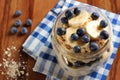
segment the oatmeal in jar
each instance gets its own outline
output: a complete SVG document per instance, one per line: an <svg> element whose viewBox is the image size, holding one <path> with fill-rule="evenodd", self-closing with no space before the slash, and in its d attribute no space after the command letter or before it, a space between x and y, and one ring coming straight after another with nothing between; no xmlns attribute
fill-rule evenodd
<svg viewBox="0 0 120 80"><path fill-rule="evenodd" d="M53 29L52 38L53 46L59 63L62 68L68 73L74 71L75 73L71 74L77 76L78 76L87 74L94 70L94 67L103 62L110 56L112 47L111 46L111 40L112 36L111 29L111 25L109 21L105 15L101 12L97 10L86 6L82 7L76 6L78 7L73 7L66 10L59 15L55 23L55 25ZM108 50L109 48L109 52ZM85 72L86 71L88 72Z"/></svg>

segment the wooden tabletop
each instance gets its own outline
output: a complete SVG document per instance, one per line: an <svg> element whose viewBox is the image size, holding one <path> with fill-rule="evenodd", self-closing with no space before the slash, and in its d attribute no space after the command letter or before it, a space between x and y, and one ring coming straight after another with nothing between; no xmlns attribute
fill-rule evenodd
<svg viewBox="0 0 120 80"><path fill-rule="evenodd" d="M34 60L21 50L22 49L21 45L23 44L26 39L35 28L40 21L42 20L49 10L53 8L58 1L59 0L0 0L0 38L0 80L13 80L9 78L11 77L15 77L18 80L45 80L45 75L31 71L35 63L35 60ZM120 14L120 7L119 2L120 4L120 0L77 0L86 3L91 4L98 7L105 9L112 12ZM120 46L119 49L116 55L112 66L108 76L108 80L120 80L120 59ZM28 33L24 35L22 35L20 34L20 30L24 25L25 21L29 18L32 19L33 23L31 27L27 27L28 29ZM16 34L12 35L10 34L10 30L16 19L20 19L22 22L22 24L19 28L18 26L18 31ZM17 78L15 74L14 75L14 70L17 70L18 67L16 66L19 64L22 66L18 69L21 71L19 76ZM18 17L14 17L14 16L16 10L20 10L22 11L22 15Z"/></svg>

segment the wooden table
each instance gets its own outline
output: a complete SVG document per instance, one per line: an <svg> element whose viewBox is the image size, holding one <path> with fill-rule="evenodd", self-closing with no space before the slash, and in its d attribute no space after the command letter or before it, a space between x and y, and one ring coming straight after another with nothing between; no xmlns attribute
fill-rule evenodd
<svg viewBox="0 0 120 80"><path fill-rule="evenodd" d="M5 65L2 64L6 62L2 60L5 59L9 58L8 62L12 59L17 62L20 62L21 65L25 67L19 69L25 71L21 76L17 77L18 79L16 80L45 80L45 75L43 75L39 73L33 72L32 69L35 63L35 61L25 53L21 51L21 46L26 39L35 28L40 21L42 20L49 10L53 8L58 1L59 0L0 0L0 8L1 6L0 15L0 80L10 80L6 74L6 72ZM119 6L120 0L77 0L79 1L94 5L95 6L120 14L120 4ZM115 57L113 64L108 76L108 80L120 80L120 60L120 51L119 49ZM29 18L31 18L33 22L33 25L30 27L28 27L28 31L30 31L25 35L20 35L20 29L24 26L25 20ZM23 24L19 27L18 28L18 33L14 35L12 35L10 34L10 30L16 19L21 19L21 20ZM18 9L22 11L22 15L19 17L13 17L14 14L17 9L18 11ZM11 53L12 54L6 57L7 52L4 51L9 51L10 48ZM25 73L29 73L29 75L23 74ZM120 47L118 48L120 49Z"/></svg>

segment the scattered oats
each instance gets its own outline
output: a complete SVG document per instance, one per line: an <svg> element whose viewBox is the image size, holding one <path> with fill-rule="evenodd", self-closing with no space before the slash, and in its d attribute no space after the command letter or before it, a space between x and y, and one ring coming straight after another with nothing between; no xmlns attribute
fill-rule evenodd
<svg viewBox="0 0 120 80"><path fill-rule="evenodd" d="M5 66L7 67L7 75L12 78L17 78L15 77L19 76L20 72L19 74L19 67L17 63L18 62L13 61L6 64L9 66ZM8 65L8 64L9 64L10 65Z"/></svg>
<svg viewBox="0 0 120 80"><path fill-rule="evenodd" d="M2 76L4 73L5 72L1 72Z"/></svg>
<svg viewBox="0 0 120 80"><path fill-rule="evenodd" d="M7 55L8 53L9 55L9 51L8 51L3 52Z"/></svg>
<svg viewBox="0 0 120 80"><path fill-rule="evenodd" d="M20 71L20 72L23 76L25 72L24 71Z"/></svg>
<svg viewBox="0 0 120 80"><path fill-rule="evenodd" d="M0 64L0 68L2 66L1 62Z"/></svg>
<svg viewBox="0 0 120 80"><path fill-rule="evenodd" d="M19 51L21 50L16 50L18 49L14 46L10 46L12 47L9 47L5 49L4 50L4 55L6 55L6 58L2 58L2 63L0 63L0 68L2 65L5 70L4 72L2 71L1 70L1 74L5 75L4 74L8 76L8 80L12 79L11 80L15 79L13 80L17 80L18 76L20 76L26 73L22 70L18 70L21 68L19 67L22 67L21 62L16 62L13 58L12 60L11 57L12 53L11 55L12 52L14 53ZM26 65L23 65L23 69L25 70L25 67ZM25 61L22 62L24 64L25 64ZM11 51L12 49L13 51ZM21 54L20 56L22 56ZM26 75L28 75L27 73ZM10 78L10 79L9 79L9 78Z"/></svg>
<svg viewBox="0 0 120 80"><path fill-rule="evenodd" d="M11 54L6 55L9 57L11 57Z"/></svg>
<svg viewBox="0 0 120 80"><path fill-rule="evenodd" d="M19 56L22 57L22 55Z"/></svg>
<svg viewBox="0 0 120 80"><path fill-rule="evenodd" d="M29 73L26 73L26 76L29 76Z"/></svg>
<svg viewBox="0 0 120 80"><path fill-rule="evenodd" d="M9 61L5 59L3 59L3 63L5 70L6 68L6 73L9 77L14 79L18 77L17 76L21 75L20 74L19 70L19 66L17 62L12 59L13 60Z"/></svg>
<svg viewBox="0 0 120 80"><path fill-rule="evenodd" d="M7 60L3 58L4 63L5 61Z"/></svg>
<svg viewBox="0 0 120 80"><path fill-rule="evenodd" d="M25 64L25 61L21 62L24 64Z"/></svg>
<svg viewBox="0 0 120 80"><path fill-rule="evenodd" d="M25 70L25 67L22 68Z"/></svg>
<svg viewBox="0 0 120 80"><path fill-rule="evenodd" d="M8 51L10 51L10 48L7 48Z"/></svg>
<svg viewBox="0 0 120 80"><path fill-rule="evenodd" d="M21 63L19 61L18 65L21 66Z"/></svg>
<svg viewBox="0 0 120 80"><path fill-rule="evenodd" d="M11 46L11 50L12 49L16 51L17 49L15 46Z"/></svg>
<svg viewBox="0 0 120 80"><path fill-rule="evenodd" d="M20 50L17 51L20 52ZM22 56L22 55L21 54L21 56Z"/></svg>

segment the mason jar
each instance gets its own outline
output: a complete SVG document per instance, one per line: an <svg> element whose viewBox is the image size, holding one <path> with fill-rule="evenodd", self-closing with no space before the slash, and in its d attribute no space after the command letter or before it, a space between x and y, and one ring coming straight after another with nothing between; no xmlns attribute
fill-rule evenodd
<svg viewBox="0 0 120 80"><path fill-rule="evenodd" d="M81 76L91 73L91 72L96 70L97 68L98 70L98 66L103 65L104 62L108 59L112 52L111 53L112 49L112 28L111 24L109 20L106 16L105 14L104 14L97 8L85 5L83 6L75 6L67 9L62 12L58 16L54 24L52 32L52 42L56 57L58 61L58 63L60 66L64 71L66 73L69 75L76 76ZM62 43L61 40L62 42L62 38L60 38L57 34L57 28L64 26L62 22L61 23L61 18L65 16L65 12L68 10L72 10L73 11L76 7L80 9L80 11L84 10L86 11L90 14L94 13L92 12L96 12L98 13L100 18L106 20L108 24L107 28L108 34L109 32L109 37L101 48L96 51L92 52L87 52L84 54L78 54L74 53L68 45L63 45L64 43L64 39ZM74 65L77 63L75 62L78 62L78 66Z"/></svg>

